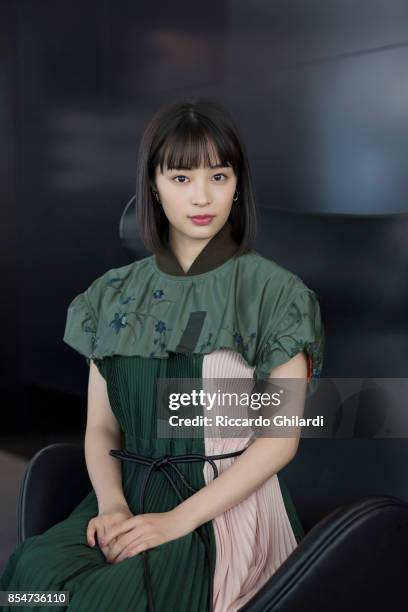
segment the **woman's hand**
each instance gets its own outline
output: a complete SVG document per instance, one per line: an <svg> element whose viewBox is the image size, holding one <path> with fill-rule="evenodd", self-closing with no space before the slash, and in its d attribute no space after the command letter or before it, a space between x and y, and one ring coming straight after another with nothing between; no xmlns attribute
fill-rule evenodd
<svg viewBox="0 0 408 612"><path fill-rule="evenodd" d="M113 563L118 563L126 558L134 556L141 552L185 535L191 531L186 521L180 521L173 511L158 513L150 513L135 515L119 523L110 525L105 531L100 543L108 548L107 561Z"/></svg>
<svg viewBox="0 0 408 612"><path fill-rule="evenodd" d="M107 560L110 550L108 545L104 545L102 541L108 530L123 523L134 516L127 504L116 504L100 513L89 521L86 534L87 539L89 546L95 546L97 536L99 546Z"/></svg>

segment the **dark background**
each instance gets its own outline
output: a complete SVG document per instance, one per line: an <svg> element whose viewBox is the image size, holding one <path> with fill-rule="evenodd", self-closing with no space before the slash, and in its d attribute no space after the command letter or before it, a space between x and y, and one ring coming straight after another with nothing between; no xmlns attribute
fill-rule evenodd
<svg viewBox="0 0 408 612"><path fill-rule="evenodd" d="M87 1L77 3L21 0L0 2L1 86L0 126L2 137L1 193L2 337L1 385L3 402L1 446L29 456L55 430L78 432L85 425L87 372L86 360L62 342L68 302L107 269L130 263L119 240L118 223L125 204L134 192L136 155L141 133L154 112L163 104L196 94L225 103L240 129L248 151L258 202L265 214L294 212L312 215L380 216L407 212L408 148L408 3L404 0L280 0L183 2ZM315 257L312 247L307 255L276 243L275 259L300 275L320 295L324 290L317 280L330 274L330 262ZM323 376L351 374L344 364L353 358L352 346L348 354L329 351ZM408 329L400 303L395 311L401 324L393 332L408 359ZM39 431L45 437L31 448L21 433ZM375 276L370 267L376 243L367 242L366 273ZM329 338L332 313L328 299L323 313ZM309 245L313 245L318 231L312 228ZM396 375L406 372L406 361ZM392 375L384 370L370 375Z"/></svg>

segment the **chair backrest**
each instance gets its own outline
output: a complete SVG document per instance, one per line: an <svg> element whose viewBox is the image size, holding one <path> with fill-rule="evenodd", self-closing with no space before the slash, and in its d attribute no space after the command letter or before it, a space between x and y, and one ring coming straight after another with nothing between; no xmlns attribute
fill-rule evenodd
<svg viewBox="0 0 408 612"><path fill-rule="evenodd" d="M405 378L408 374L408 214L388 215L350 215L314 214L260 209L262 218L255 250L297 274L316 294L319 300L326 336L325 355L322 378ZM408 439L364 439L364 433L357 433L358 439L302 439L296 457L282 472L291 492L306 531L337 506L370 494L390 494L408 501L408 476L404 466L408 464ZM147 255L138 238L132 199L128 204L121 218L121 238L124 248L134 260Z"/></svg>
<svg viewBox="0 0 408 612"><path fill-rule="evenodd" d="M302 438L295 458L280 473L287 484L305 530L308 531L331 511L344 504L352 502L369 495L392 495L408 502L408 478L405 466L408 465L408 440L400 438L392 439L322 439Z"/></svg>

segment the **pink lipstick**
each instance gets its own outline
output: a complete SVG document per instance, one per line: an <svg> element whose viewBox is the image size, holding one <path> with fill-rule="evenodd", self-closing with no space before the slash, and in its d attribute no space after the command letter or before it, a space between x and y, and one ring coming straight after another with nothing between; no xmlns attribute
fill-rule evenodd
<svg viewBox="0 0 408 612"><path fill-rule="evenodd" d="M212 220L214 216L215 215L196 215L189 218L196 224L199 225L205 225L209 224Z"/></svg>

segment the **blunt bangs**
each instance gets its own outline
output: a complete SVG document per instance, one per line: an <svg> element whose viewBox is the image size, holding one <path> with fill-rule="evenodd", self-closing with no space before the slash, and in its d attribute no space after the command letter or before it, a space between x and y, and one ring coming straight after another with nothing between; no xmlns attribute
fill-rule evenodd
<svg viewBox="0 0 408 612"><path fill-rule="evenodd" d="M219 164L223 167L231 166L238 177L242 163L237 145L229 135L220 133L216 126L212 125L203 117L201 122L193 116L189 115L168 134L165 142L156 156L152 158L151 164L153 173L158 165L162 174L165 168L172 170L186 169L191 170L202 166L207 167L213 167Z"/></svg>

